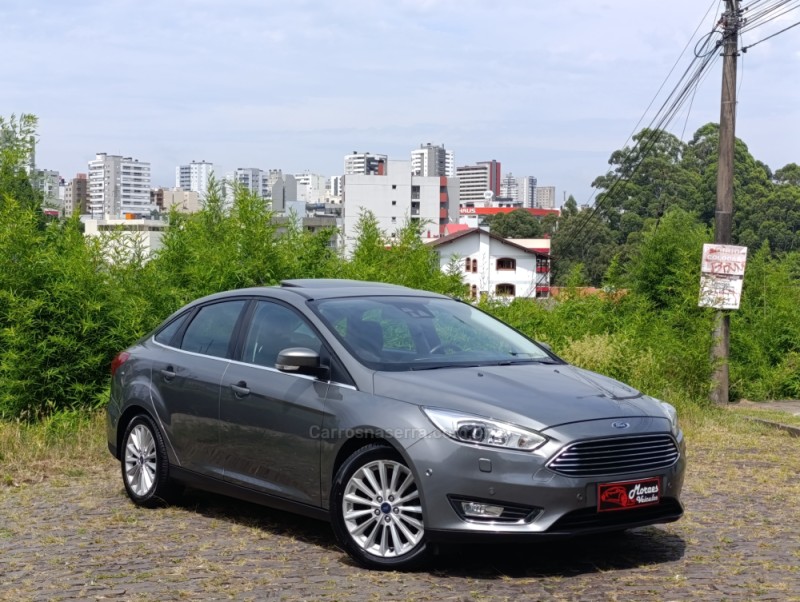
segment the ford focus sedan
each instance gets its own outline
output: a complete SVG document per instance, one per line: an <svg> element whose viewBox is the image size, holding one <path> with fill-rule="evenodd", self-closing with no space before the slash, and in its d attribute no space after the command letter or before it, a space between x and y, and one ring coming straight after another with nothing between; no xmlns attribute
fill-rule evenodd
<svg viewBox="0 0 800 602"><path fill-rule="evenodd" d="M158 329L115 357L107 419L108 448L119 461L126 493L136 505L151 507L167 502L187 485L329 521L338 542L360 565L380 569L405 569L421 564L437 542L520 541L614 531L677 520L684 513L680 499L685 467L685 445L674 407L609 378L569 365L546 348L471 305L440 295L392 285L342 280L293 280L274 287L233 290L196 300L169 317Z"/></svg>

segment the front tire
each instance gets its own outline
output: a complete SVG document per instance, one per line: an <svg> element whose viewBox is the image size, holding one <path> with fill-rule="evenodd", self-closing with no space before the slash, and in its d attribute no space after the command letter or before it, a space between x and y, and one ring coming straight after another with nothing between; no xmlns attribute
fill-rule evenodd
<svg viewBox="0 0 800 602"><path fill-rule="evenodd" d="M121 464L122 477L127 494L135 504L144 507L155 507L173 500L176 489L169 479L169 464L163 438L160 431L149 416L143 414L135 417L129 422L123 437Z"/></svg>
<svg viewBox="0 0 800 602"><path fill-rule="evenodd" d="M357 562L367 568L385 570L406 570L419 566L427 556L428 547L425 539L424 521L419 490L413 474L397 451L385 444L370 444L354 452L342 465L338 471L332 488L331 499L332 526L339 545Z"/></svg>

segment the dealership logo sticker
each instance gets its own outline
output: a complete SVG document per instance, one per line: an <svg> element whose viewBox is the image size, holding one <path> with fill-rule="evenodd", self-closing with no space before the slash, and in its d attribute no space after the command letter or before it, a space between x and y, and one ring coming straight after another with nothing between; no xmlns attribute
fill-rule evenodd
<svg viewBox="0 0 800 602"><path fill-rule="evenodd" d="M625 510L659 503L661 494L661 478L656 477L647 479L615 483L598 484L597 510L601 512L608 511Z"/></svg>

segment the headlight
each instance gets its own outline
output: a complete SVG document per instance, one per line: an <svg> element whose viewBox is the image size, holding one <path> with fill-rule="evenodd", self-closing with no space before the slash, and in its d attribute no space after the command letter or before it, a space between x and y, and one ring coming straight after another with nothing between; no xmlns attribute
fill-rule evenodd
<svg viewBox="0 0 800 602"><path fill-rule="evenodd" d="M678 418L676 409L670 404L666 402L661 401L660 403L663 410L667 416L670 421L672 433L676 435L679 429L678 422Z"/></svg>
<svg viewBox="0 0 800 602"><path fill-rule="evenodd" d="M536 432L514 425L465 413L433 408L422 408L424 413L438 429L448 436L460 442L504 449L524 451L533 451L545 442L546 438Z"/></svg>

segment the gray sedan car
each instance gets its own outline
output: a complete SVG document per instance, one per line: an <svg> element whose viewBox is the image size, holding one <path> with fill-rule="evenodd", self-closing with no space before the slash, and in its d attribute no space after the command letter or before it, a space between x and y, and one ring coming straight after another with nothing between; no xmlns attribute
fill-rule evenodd
<svg viewBox="0 0 800 602"><path fill-rule="evenodd" d="M107 424L108 448L120 462L125 490L136 505L155 506L171 499L184 484L330 521L338 543L359 563L369 568L400 569L418 565L438 542L535 539L612 531L678 520L684 511L679 500L685 469L685 444L673 407L607 377L571 366L537 343L471 305L440 295L392 285L340 280L293 280L274 287L235 290L204 297L179 310L148 336L115 357Z"/></svg>

